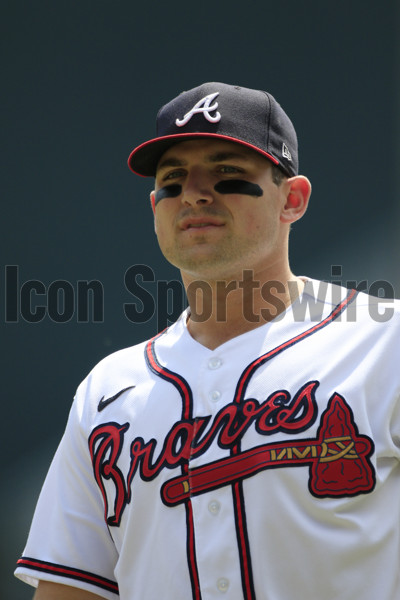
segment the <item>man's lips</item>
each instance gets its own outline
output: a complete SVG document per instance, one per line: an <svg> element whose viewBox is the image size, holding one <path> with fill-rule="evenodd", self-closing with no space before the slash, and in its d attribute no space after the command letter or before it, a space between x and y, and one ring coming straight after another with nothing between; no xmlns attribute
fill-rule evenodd
<svg viewBox="0 0 400 600"><path fill-rule="evenodd" d="M215 218L209 217L189 217L182 219L179 223L179 227L181 230L198 229L220 227L224 225L222 221Z"/></svg>

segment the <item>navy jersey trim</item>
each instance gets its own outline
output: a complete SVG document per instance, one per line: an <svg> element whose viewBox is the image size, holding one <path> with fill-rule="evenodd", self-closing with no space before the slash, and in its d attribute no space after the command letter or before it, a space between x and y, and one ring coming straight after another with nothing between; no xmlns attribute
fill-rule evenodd
<svg viewBox="0 0 400 600"><path fill-rule="evenodd" d="M65 577L71 579L91 584L103 589L119 595L119 591L118 584L113 581L95 574L79 569L53 563L29 557L23 557L16 562L18 566L46 573Z"/></svg>
<svg viewBox="0 0 400 600"><path fill-rule="evenodd" d="M243 398L249 382L256 369L279 354L325 327L338 318L355 298L358 293L356 289L351 289L344 300L336 306L330 314L324 319L315 325L259 357L247 366L239 379L234 397L236 402L241 402Z"/></svg>
<svg viewBox="0 0 400 600"><path fill-rule="evenodd" d="M150 340L147 345L145 355L146 362L150 370L157 375L175 386L181 396L183 404L183 408L182 419L191 419L193 406L193 397L191 389L187 381L180 375L162 366L158 360L155 350L155 343L159 336L166 332L162 332Z"/></svg>
<svg viewBox="0 0 400 600"><path fill-rule="evenodd" d="M146 362L150 370L155 374L175 386L181 397L182 401L182 419L188 420L193 418L193 396L192 391L187 381L180 375L166 368L159 361L155 349L155 343L158 338L165 333L165 330L147 342L145 356ZM201 595L196 555L195 534L192 504L189 497L185 503L187 530L187 538L186 542L188 566L191 583L193 600L201 600ZM188 460L181 466L183 475L188 475L189 469Z"/></svg>

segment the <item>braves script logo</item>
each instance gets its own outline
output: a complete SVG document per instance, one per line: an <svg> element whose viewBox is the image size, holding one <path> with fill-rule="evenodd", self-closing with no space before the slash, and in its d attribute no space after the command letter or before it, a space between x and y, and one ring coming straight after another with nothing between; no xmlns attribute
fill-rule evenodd
<svg viewBox="0 0 400 600"><path fill-rule="evenodd" d="M196 103L190 111L181 119L176 119L176 125L180 127L186 125L195 113L202 113L207 120L212 123L220 122L221 115L218 111L213 117L210 113L217 110L218 106L218 102L215 102L212 106L211 104L215 98L219 95L219 92L214 93L206 96Z"/></svg>
<svg viewBox="0 0 400 600"><path fill-rule="evenodd" d="M310 427L317 418L317 408L315 392L319 384L316 380L304 384L292 398L286 390L276 391L261 403L254 399L245 400L242 405L229 404L220 410L213 420L209 416L178 421L169 431L157 456L157 442L154 438L147 442L141 437L135 437L130 446L130 467L126 479L118 466L118 459L121 453L129 423L121 425L114 422L103 424L94 429L89 439L89 446L96 480L104 499L106 521L109 525L119 526L125 506L132 501L134 476L138 474L144 482L152 480L164 469L172 469L189 462L189 458L201 456L214 441L223 449L231 449L237 446L244 434L253 423L259 434L268 435L278 432L287 433L299 433ZM302 465L309 466L309 490L315 497L335 497L350 496L371 491L375 485L374 470L369 460L373 450L373 442L366 436L359 435L351 410L341 395L334 393L322 415L317 437L313 439L289 439L284 442L265 444L193 469L164 483L160 493L163 501L168 507L186 502L193 496L246 479L266 469ZM110 509L105 483L110 480L114 483L113 514L109 515Z"/></svg>

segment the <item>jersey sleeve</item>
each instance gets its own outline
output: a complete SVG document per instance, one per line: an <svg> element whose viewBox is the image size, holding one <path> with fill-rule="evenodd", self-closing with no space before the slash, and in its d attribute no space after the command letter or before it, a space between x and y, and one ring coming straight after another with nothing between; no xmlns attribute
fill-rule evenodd
<svg viewBox="0 0 400 600"><path fill-rule="evenodd" d="M387 357L385 361L389 363L389 368L387 372L382 367L381 370L386 377L387 385L390 385L392 389L393 405L392 410L389 416L389 427L392 441L396 449L396 458L400 461L400 380L398 367L400 358L400 302L396 300L398 310L394 313L391 324L391 344L388 348Z"/></svg>
<svg viewBox="0 0 400 600"><path fill-rule="evenodd" d="M25 549L14 574L22 580L36 587L41 579L69 585L86 590L112 600L118 598L118 588L114 574L118 554L104 518L104 507L100 491L95 481L88 445L83 401L78 392L71 409L65 432L52 462L39 497Z"/></svg>

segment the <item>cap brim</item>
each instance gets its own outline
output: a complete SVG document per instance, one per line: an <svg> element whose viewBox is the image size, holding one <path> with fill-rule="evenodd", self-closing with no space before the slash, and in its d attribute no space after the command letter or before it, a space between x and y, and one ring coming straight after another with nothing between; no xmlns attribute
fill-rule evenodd
<svg viewBox="0 0 400 600"><path fill-rule="evenodd" d="M141 176L150 177L156 175L157 166L162 155L174 144L192 139L205 138L212 138L237 143L253 150L270 160L279 167L279 161L274 157L248 142L235 138L220 134L206 133L184 133L174 135L159 137L145 142L134 149L129 156L128 163L129 168L135 173Z"/></svg>

